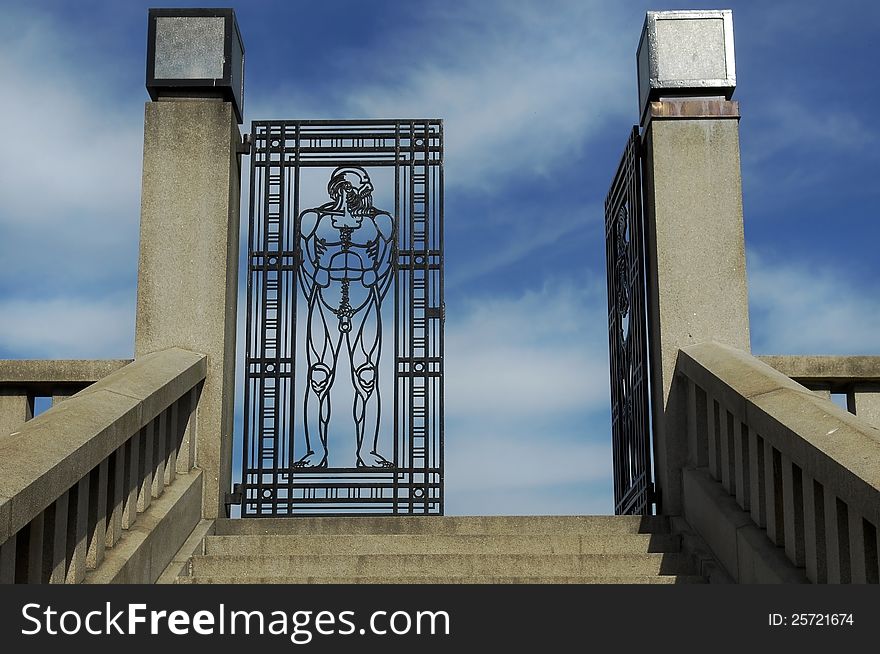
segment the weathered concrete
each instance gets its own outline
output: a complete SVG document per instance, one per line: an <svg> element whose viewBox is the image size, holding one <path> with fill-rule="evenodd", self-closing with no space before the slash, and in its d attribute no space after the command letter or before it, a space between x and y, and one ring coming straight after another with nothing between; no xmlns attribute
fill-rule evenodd
<svg viewBox="0 0 880 654"><path fill-rule="evenodd" d="M707 584L704 576L688 575L618 576L563 576L541 577L515 576L442 576L423 575L419 576L351 577L337 576L311 577L307 576L291 577L231 577L227 576L205 577L182 577L175 581L180 584L358 584L545 584L624 584L629 585L652 584Z"/></svg>
<svg viewBox="0 0 880 654"><path fill-rule="evenodd" d="M719 479L717 472L700 470L707 480L690 471L686 476L685 518L699 531L727 568L742 583L779 575L781 564L773 560L782 553L812 581L829 583L869 581L877 576L877 546L872 544L880 518L880 431L864 419L817 395L765 363L740 350L710 342L683 348L679 356L677 371L727 410L738 412L747 431L748 449L739 463L750 486L748 493L737 493L736 500L709 476ZM729 504L728 519L719 523L720 505Z"/></svg>
<svg viewBox="0 0 880 654"><path fill-rule="evenodd" d="M170 347L181 347L208 355L208 371L198 408L199 440L196 446L197 465L205 472L204 518L214 518L222 512L223 493L230 488L231 480L239 223L240 168L237 152L240 137L232 105L215 99L153 102L146 104L135 357Z"/></svg>
<svg viewBox="0 0 880 654"><path fill-rule="evenodd" d="M27 422L19 431L0 443L0 543L18 531L114 452L163 410L205 375L205 357L176 348L146 356Z"/></svg>
<svg viewBox="0 0 880 654"><path fill-rule="evenodd" d="M553 516L359 517L329 518L216 520L214 533L193 546L198 551L177 583L504 583L705 583L694 557L681 551L681 537L668 533L668 520L662 517L620 516Z"/></svg>
<svg viewBox="0 0 880 654"><path fill-rule="evenodd" d="M295 552L336 555L432 554L637 554L680 551L680 538L669 534L596 534L564 535L548 534L527 536L519 535L427 535L391 534L387 535L308 535L218 536L208 539L205 553L211 555L233 555L246 556L254 554L283 556Z"/></svg>
<svg viewBox="0 0 880 654"><path fill-rule="evenodd" d="M86 574L84 583L101 584L111 583L150 584L156 582L200 520L203 476L201 471L195 470L189 473L178 476L173 484L167 487L161 497L155 499L132 527L114 547L106 550L103 564L98 568Z"/></svg>
<svg viewBox="0 0 880 654"><path fill-rule="evenodd" d="M15 385L39 386L44 385L46 390L50 390L57 385L85 385L93 383L130 363L129 359L106 360L0 360L0 386Z"/></svg>
<svg viewBox="0 0 880 654"><path fill-rule="evenodd" d="M664 574L693 575L691 560L685 555L675 553L671 554L609 555L518 555L496 554L457 555L439 554L417 555L299 555L277 556L217 556L193 557L193 576L228 576L233 569L237 577L290 577L306 575L312 577L396 577L400 576L465 577L485 576L496 577L512 576L523 577L627 577Z"/></svg>
<svg viewBox="0 0 880 654"><path fill-rule="evenodd" d="M14 387L10 386L0 388L0 443L22 427L24 423L32 418L34 413L33 396L29 394L28 389L23 387Z"/></svg>
<svg viewBox="0 0 880 654"><path fill-rule="evenodd" d="M183 544L156 581L157 584L174 584L182 577L189 575L191 559L195 555L203 555L205 551L205 543L207 536L213 535L215 531L215 520L200 520L190 535Z"/></svg>
<svg viewBox="0 0 880 654"><path fill-rule="evenodd" d="M880 428L880 386L871 385L867 385L862 387L857 386L852 395L852 408L853 413L867 421L877 428Z"/></svg>
<svg viewBox="0 0 880 654"><path fill-rule="evenodd" d="M821 356L817 355L797 356L758 356L760 360L786 375L800 382L825 382L835 387L841 384L880 382L880 356Z"/></svg>
<svg viewBox="0 0 880 654"><path fill-rule="evenodd" d="M738 120L735 104L721 101L710 107L700 100L692 112L687 107L688 100L677 100L675 108L666 107L666 102L652 103L652 115L645 131L645 173L648 304L650 319L656 473L661 492L662 511L669 515L681 514L681 471L687 461L686 387L674 392L674 372L679 349L697 343L713 340L747 351L750 347L743 225ZM714 116L693 117L704 114L708 106L718 113Z"/></svg>
<svg viewBox="0 0 880 654"><path fill-rule="evenodd" d="M776 547L767 539L766 534L753 523L749 514L743 511L736 502L705 469L686 469L683 476L684 488L684 511L687 522L700 534L732 579L739 583L807 583L803 570L797 568L786 558L784 550Z"/></svg>
<svg viewBox="0 0 880 654"><path fill-rule="evenodd" d="M259 535L422 534L434 536L449 535L528 535L631 534L664 532L668 530L668 521L662 516L441 516L379 516L375 517L356 516L352 517L301 517L292 520L288 518L218 519L215 532L219 535Z"/></svg>
<svg viewBox="0 0 880 654"><path fill-rule="evenodd" d="M817 396L790 378L745 352L716 343L707 343L684 348L679 358L680 371L730 406L735 406L751 429L760 435L786 458L799 466L805 478L814 479L846 501L851 507L874 524L880 523L880 431L865 420Z"/></svg>

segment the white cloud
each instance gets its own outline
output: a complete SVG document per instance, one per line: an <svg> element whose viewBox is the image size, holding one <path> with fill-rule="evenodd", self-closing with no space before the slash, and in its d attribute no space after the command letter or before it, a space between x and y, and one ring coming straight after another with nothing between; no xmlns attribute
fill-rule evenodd
<svg viewBox="0 0 880 654"><path fill-rule="evenodd" d="M447 322L446 354L446 483L449 513L515 514L520 513L610 513L611 501L586 489L612 489L607 352L604 295L595 280L578 284L567 280L516 296L474 298Z"/></svg>
<svg viewBox="0 0 880 654"><path fill-rule="evenodd" d="M595 279L578 286L568 280L514 297L477 296L458 308L460 315L450 313L446 335L447 409L454 415L489 416L505 422L514 421L524 415L555 415L559 412L599 409L608 403L607 343L604 316L607 312L604 294Z"/></svg>
<svg viewBox="0 0 880 654"><path fill-rule="evenodd" d="M855 282L843 271L837 271L803 261L771 262L761 253L749 250L748 257L752 347L754 351L763 354L875 354L880 351L880 294L876 279Z"/></svg>
<svg viewBox="0 0 880 654"><path fill-rule="evenodd" d="M140 101L120 105L113 96L115 92L99 73L113 64L106 61L91 66L88 55L71 59L72 53L80 53L83 49L53 23L41 18L21 15L14 18L19 30L5 31L0 42L0 86L5 90L0 108L0 121L4 126L4 156L0 158L0 226L6 238L0 240L0 274L6 283L16 283L19 292L43 288L47 285L111 283L118 287L121 278L130 285L136 264L143 126ZM74 61L92 71L84 76L73 72Z"/></svg>
<svg viewBox="0 0 880 654"><path fill-rule="evenodd" d="M117 297L113 296L96 299L70 297L50 299L0 299L0 348L14 352L17 358L127 358L133 357L135 298L132 292Z"/></svg>
<svg viewBox="0 0 880 654"><path fill-rule="evenodd" d="M580 154L588 140L611 124L624 124L635 118L634 51L637 26L626 23L627 12L609 3L588 2L554 3L549 8L535 3L484 3L446 4L428 9L427 33L401 30L398 43L364 54L357 67L381 69L381 76L367 75L351 83L351 88L332 110L337 116L396 117L440 117L445 119L447 183L464 187L497 190L508 175L545 176L558 164ZM253 98L256 115L287 115L280 107L295 107L302 116L327 114L327 101L303 90L293 97Z"/></svg>

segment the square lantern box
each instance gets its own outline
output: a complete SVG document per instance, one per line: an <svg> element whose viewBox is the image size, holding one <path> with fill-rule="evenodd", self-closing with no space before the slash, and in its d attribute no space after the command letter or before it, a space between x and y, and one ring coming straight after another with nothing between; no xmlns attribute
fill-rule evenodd
<svg viewBox="0 0 880 654"><path fill-rule="evenodd" d="M670 11L648 12L637 52L640 115L643 120L650 102L662 97L723 96L730 100L736 85L732 12L728 10L701 10L697 11Z"/></svg>
<svg viewBox="0 0 880 654"><path fill-rule="evenodd" d="M234 11L230 9L149 9L146 86L151 98L155 100L160 97L220 97L232 102L239 125L243 122L244 50Z"/></svg>

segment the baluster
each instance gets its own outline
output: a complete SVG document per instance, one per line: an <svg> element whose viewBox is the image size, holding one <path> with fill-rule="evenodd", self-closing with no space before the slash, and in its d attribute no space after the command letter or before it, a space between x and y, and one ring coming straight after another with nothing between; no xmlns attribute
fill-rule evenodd
<svg viewBox="0 0 880 654"><path fill-rule="evenodd" d="M42 581L52 584L61 584L65 582L66 570L67 541L68 519L70 492L66 491L46 510L46 547L44 548L43 575Z"/></svg>
<svg viewBox="0 0 880 654"><path fill-rule="evenodd" d="M719 433L720 429L719 420L719 403L707 393L707 427L708 435L707 444L709 471L712 477L716 480L720 480L719 447Z"/></svg>
<svg viewBox="0 0 880 654"><path fill-rule="evenodd" d="M153 451L153 467L152 494L153 498L158 498L163 494L165 477L164 473L166 441L167 441L167 410L160 413L152 422L154 426Z"/></svg>
<svg viewBox="0 0 880 654"><path fill-rule="evenodd" d="M831 584L848 583L850 578L849 569L849 546L847 506L826 489L824 495L826 548L827 558L827 582Z"/></svg>
<svg viewBox="0 0 880 654"><path fill-rule="evenodd" d="M89 533L86 560L86 568L91 569L97 568L103 561L105 550L106 534L108 476L108 461L105 459L91 471L89 506L89 518L88 529Z"/></svg>
<svg viewBox="0 0 880 654"><path fill-rule="evenodd" d="M824 517L824 502L822 496L823 491L821 486L812 478L802 475L802 485L804 516L804 553L806 573L808 579L814 583L825 583L827 579L825 530Z"/></svg>
<svg viewBox="0 0 880 654"><path fill-rule="evenodd" d="M126 463L125 459L126 445L122 444L111 456L110 461L109 488L108 493L108 514L106 540L106 547L113 547L120 538L122 531L122 520L124 508L124 500L126 493L125 481Z"/></svg>
<svg viewBox="0 0 880 654"><path fill-rule="evenodd" d="M123 511L122 522L123 529L130 529L136 521L138 509L138 494L140 486L140 470L139 465L142 439L144 430L140 429L125 445L126 457L127 464L125 478L125 484L126 494Z"/></svg>
<svg viewBox="0 0 880 654"><path fill-rule="evenodd" d="M865 537L864 522L861 516L855 511L851 509L848 513L848 531L850 547L850 583L863 584L867 583L867 573L865 551Z"/></svg>
<svg viewBox="0 0 880 654"><path fill-rule="evenodd" d="M797 567L805 566L804 539L803 497L801 469L795 465L786 457L781 456L784 516L785 550L788 557Z"/></svg>
<svg viewBox="0 0 880 654"><path fill-rule="evenodd" d="M89 509L89 497L90 475L86 474L76 485L71 488L68 515L68 528L66 541L67 547L67 566L66 583L71 584L79 583L85 578Z"/></svg>
<svg viewBox="0 0 880 654"><path fill-rule="evenodd" d="M734 416L734 476L737 502L744 511L749 511L751 505L749 446L749 428L738 416Z"/></svg>
<svg viewBox="0 0 880 654"><path fill-rule="evenodd" d="M44 555L45 512L41 512L35 517L34 517L25 529L27 541L26 582L30 584L38 584L42 582L42 567Z"/></svg>
<svg viewBox="0 0 880 654"><path fill-rule="evenodd" d="M785 541L783 495L781 474L782 470L780 453L765 439L766 512L767 517L766 522L767 536L778 546L784 546Z"/></svg>
<svg viewBox="0 0 880 654"><path fill-rule="evenodd" d="M172 403L166 412L166 452L164 464L164 481L165 485L169 485L174 482L176 475L176 469L179 444L179 411L180 400Z"/></svg>
<svg viewBox="0 0 880 654"><path fill-rule="evenodd" d="M140 486L138 493L137 510L140 514L150 506L152 496L153 478L153 464L154 442L156 434L156 421L154 420L145 426L141 433L139 474Z"/></svg>
<svg viewBox="0 0 880 654"><path fill-rule="evenodd" d="M880 541L878 541L878 531L876 525L865 519L863 523L864 544L866 575L866 582L870 584L876 584L880 583Z"/></svg>
<svg viewBox="0 0 880 654"><path fill-rule="evenodd" d="M735 460L733 435L734 425L734 418L731 412L722 407L720 422L720 463L721 479L722 485L727 492L732 495L736 492L734 476L734 458Z"/></svg>
<svg viewBox="0 0 880 654"><path fill-rule="evenodd" d="M16 548L17 537L13 533L0 547L0 584L13 584L15 580Z"/></svg>
<svg viewBox="0 0 880 654"><path fill-rule="evenodd" d="M764 459L764 440L752 429L749 433L749 475L751 480L750 491L750 509L752 520L760 527L766 527L766 483Z"/></svg>
<svg viewBox="0 0 880 654"><path fill-rule="evenodd" d="M196 423L197 415L197 406L201 385L201 383L189 391L181 402L181 407L178 415L183 424L182 437L177 460L177 473L182 474L188 473L195 466L195 449L197 433Z"/></svg>

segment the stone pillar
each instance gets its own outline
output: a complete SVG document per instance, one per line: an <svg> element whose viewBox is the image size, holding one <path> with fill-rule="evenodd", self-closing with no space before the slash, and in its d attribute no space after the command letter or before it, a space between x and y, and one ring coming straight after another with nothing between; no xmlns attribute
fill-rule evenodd
<svg viewBox="0 0 880 654"><path fill-rule="evenodd" d="M673 375L679 349L700 342L712 340L748 351L750 347L743 225L737 103L724 100L671 99L651 103L644 135L645 157L646 244L653 395L656 475L661 491L662 512L672 515L681 511L681 470L687 459L685 390L673 392Z"/></svg>
<svg viewBox="0 0 880 654"><path fill-rule="evenodd" d="M643 144L646 264L649 321L655 480L660 494L660 510L668 516L682 513L682 469L687 463L687 386L673 379L679 348L711 340L749 351L748 306L745 263L737 102L729 101L736 86L732 14L729 10L648 12L636 56Z"/></svg>
<svg viewBox="0 0 880 654"><path fill-rule="evenodd" d="M873 384L871 385L857 385L852 395L852 406L850 410L858 416L866 420L880 430L880 385Z"/></svg>
<svg viewBox="0 0 880 654"><path fill-rule="evenodd" d="M217 98L175 99L154 101L146 104L135 351L137 357L174 346L206 354L208 370L198 407L196 464L205 473L203 516L210 519L223 514L224 493L230 489L233 426L236 317L238 276L240 167L238 150L241 139L233 103Z"/></svg>

